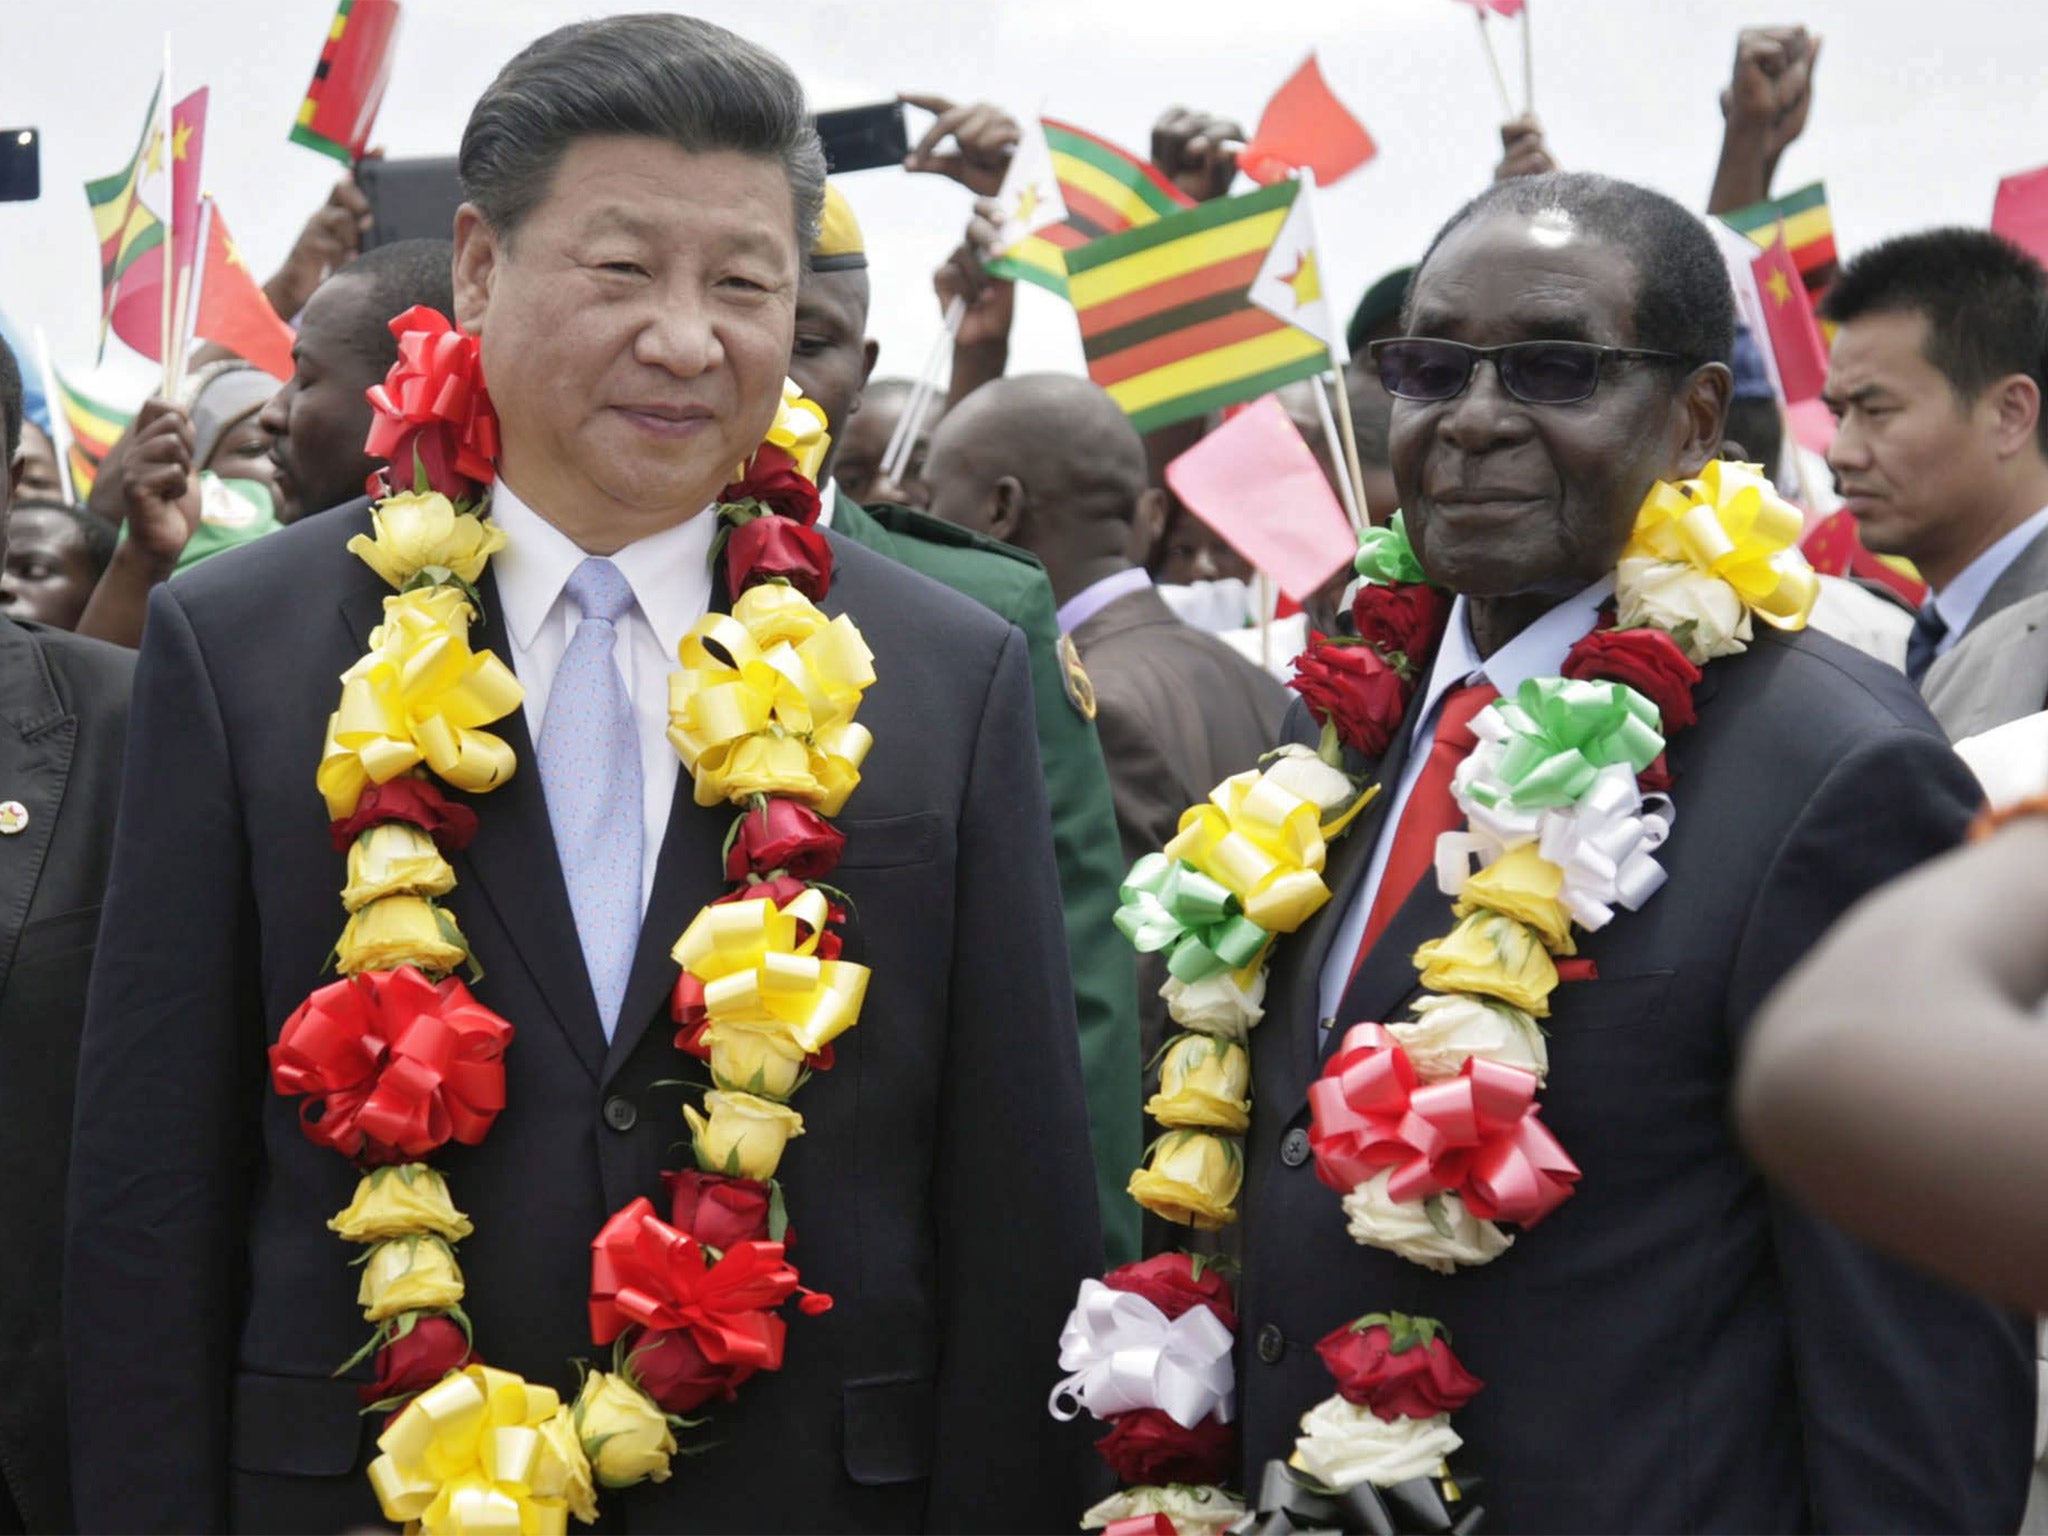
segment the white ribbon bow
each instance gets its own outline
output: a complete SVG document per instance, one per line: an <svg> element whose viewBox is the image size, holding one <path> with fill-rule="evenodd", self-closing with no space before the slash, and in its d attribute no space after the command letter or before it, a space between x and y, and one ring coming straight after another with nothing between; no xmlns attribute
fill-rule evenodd
<svg viewBox="0 0 2048 1536"><path fill-rule="evenodd" d="M1171 1321L1147 1298L1086 1279L1060 1336L1060 1367L1071 1373L1052 1390L1049 1406L1054 1418L1072 1421L1084 1407L1099 1420L1136 1409L1157 1408L1189 1430L1212 1415L1227 1423L1233 1416L1234 1370L1232 1360L1233 1335L1208 1307L1198 1305Z"/></svg>

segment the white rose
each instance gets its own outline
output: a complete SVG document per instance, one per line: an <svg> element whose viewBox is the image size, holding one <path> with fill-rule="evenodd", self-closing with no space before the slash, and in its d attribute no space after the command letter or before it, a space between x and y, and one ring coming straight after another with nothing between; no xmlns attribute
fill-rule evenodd
<svg viewBox="0 0 2048 1536"><path fill-rule="evenodd" d="M1413 1005L1417 1018L1388 1026L1425 1083L1456 1077L1468 1058L1475 1057L1531 1072L1540 1079L1548 1073L1547 1048L1542 1033L1531 1016L1516 1007L1494 1000L1470 995L1425 995Z"/></svg>
<svg viewBox="0 0 2048 1536"><path fill-rule="evenodd" d="M1246 1513L1244 1506L1220 1487L1176 1484L1163 1486L1148 1485L1121 1489L1092 1507L1081 1517L1082 1530L1097 1530L1124 1519L1144 1519L1160 1513L1168 1517L1179 1536L1220 1536L1236 1520Z"/></svg>
<svg viewBox="0 0 2048 1536"><path fill-rule="evenodd" d="M1262 775L1269 781L1316 805L1324 822L1349 807L1359 794L1359 787L1347 774L1323 761L1313 749L1300 744L1282 746L1267 760Z"/></svg>
<svg viewBox="0 0 2048 1536"><path fill-rule="evenodd" d="M1160 990L1171 1018L1185 1030L1217 1037L1242 1041L1250 1030L1264 1017L1263 1001L1267 983L1267 970L1262 965L1248 988L1239 985L1233 973L1223 973L1191 983L1170 976Z"/></svg>
<svg viewBox="0 0 2048 1536"><path fill-rule="evenodd" d="M1366 1482L1382 1488L1434 1473L1462 1443L1445 1413L1422 1419L1402 1417L1384 1421L1370 1410L1332 1396L1304 1413L1291 1464L1328 1488L1341 1492Z"/></svg>
<svg viewBox="0 0 2048 1536"><path fill-rule="evenodd" d="M1616 573L1617 627L1652 627L1671 633L1694 664L1743 651L1753 632L1748 611L1731 584L1685 563L1640 556L1621 559Z"/></svg>
<svg viewBox="0 0 2048 1536"><path fill-rule="evenodd" d="M1356 1187L1342 1199L1349 1235L1362 1246L1381 1248L1437 1272L1450 1275L1459 1265L1476 1266L1490 1262L1509 1247L1514 1240L1493 1223L1473 1217L1457 1194L1449 1192L1432 1198L1441 1226L1432 1221L1425 1202L1419 1200L1397 1201L1388 1196L1387 1186L1394 1170L1388 1169Z"/></svg>

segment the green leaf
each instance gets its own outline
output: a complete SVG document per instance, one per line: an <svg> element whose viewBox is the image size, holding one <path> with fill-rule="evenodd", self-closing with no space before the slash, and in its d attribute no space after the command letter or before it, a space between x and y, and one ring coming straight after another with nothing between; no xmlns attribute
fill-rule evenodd
<svg viewBox="0 0 2048 1536"><path fill-rule="evenodd" d="M768 1240L779 1243L783 1241L788 1227L787 1209L783 1190L779 1180L769 1179L770 1199L768 1217Z"/></svg>
<svg viewBox="0 0 2048 1536"><path fill-rule="evenodd" d="M1444 1209L1442 1195L1434 1195L1427 1198L1423 1203L1424 1212L1431 1225L1439 1235L1447 1239L1452 1239L1454 1235Z"/></svg>

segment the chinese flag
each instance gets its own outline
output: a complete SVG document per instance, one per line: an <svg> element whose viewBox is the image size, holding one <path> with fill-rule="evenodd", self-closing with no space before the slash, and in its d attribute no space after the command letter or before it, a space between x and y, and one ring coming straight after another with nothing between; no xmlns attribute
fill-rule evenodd
<svg viewBox="0 0 2048 1536"><path fill-rule="evenodd" d="M230 350L283 381L292 377L294 332L278 317L246 264L211 198L203 200L211 215L194 328L197 334Z"/></svg>
<svg viewBox="0 0 2048 1536"><path fill-rule="evenodd" d="M200 190L206 116L210 92L203 87L173 107L171 152L173 272L180 275L190 270L198 252L200 212Z"/></svg>
<svg viewBox="0 0 2048 1536"><path fill-rule="evenodd" d="M1254 135L1237 157L1240 168L1261 185L1271 185L1296 169L1311 169L1319 186L1329 186L1374 157L1377 147L1367 130L1331 92L1312 52L1266 106Z"/></svg>
<svg viewBox="0 0 2048 1536"><path fill-rule="evenodd" d="M1828 357L1805 288L1782 233L1751 265L1787 405L1819 397L1825 384Z"/></svg>

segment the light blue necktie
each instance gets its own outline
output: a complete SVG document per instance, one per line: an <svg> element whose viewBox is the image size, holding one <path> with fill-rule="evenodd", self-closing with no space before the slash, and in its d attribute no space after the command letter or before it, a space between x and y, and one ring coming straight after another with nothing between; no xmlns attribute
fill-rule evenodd
<svg viewBox="0 0 2048 1536"><path fill-rule="evenodd" d="M588 558L571 574L564 590L582 617L554 675L538 748L538 761L550 818L590 982L607 1040L613 1037L637 944L641 919L643 813L643 774L636 720L615 655L618 621L635 603L632 587L608 559Z"/></svg>

